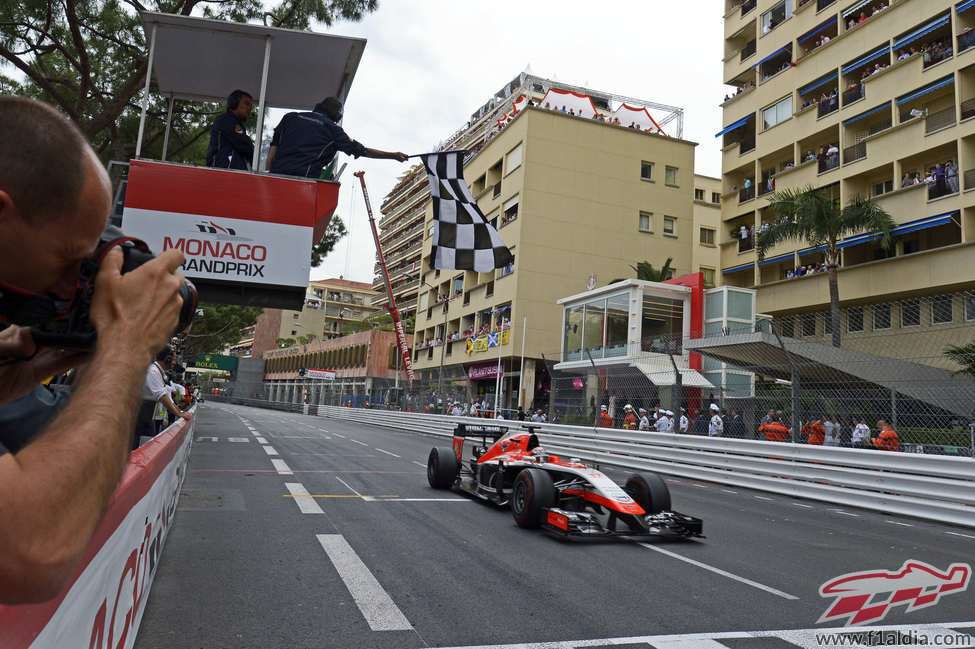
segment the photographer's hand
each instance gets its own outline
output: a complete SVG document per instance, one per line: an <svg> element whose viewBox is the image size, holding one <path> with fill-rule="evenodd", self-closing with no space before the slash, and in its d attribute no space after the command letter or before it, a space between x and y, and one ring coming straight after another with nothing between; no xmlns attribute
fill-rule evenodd
<svg viewBox="0 0 975 649"><path fill-rule="evenodd" d="M28 328L10 326L0 332L0 404L15 400L27 394L46 378L65 371L76 366L84 360L87 354L76 352L67 352L55 349L37 349L33 342Z"/></svg>
<svg viewBox="0 0 975 649"><path fill-rule="evenodd" d="M98 333L98 351L109 348L122 355L133 357L145 368L156 354L171 338L176 327L182 302L178 292L182 279L176 272L183 261L183 254L177 250L170 250L129 273L121 274L123 259L121 251L114 250L104 259L97 275L91 317Z"/></svg>

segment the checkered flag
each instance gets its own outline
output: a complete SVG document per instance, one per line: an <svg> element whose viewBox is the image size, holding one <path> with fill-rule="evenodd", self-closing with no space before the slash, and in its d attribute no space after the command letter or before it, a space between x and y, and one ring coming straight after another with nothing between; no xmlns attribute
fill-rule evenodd
<svg viewBox="0 0 975 649"><path fill-rule="evenodd" d="M463 175L464 150L422 155L428 176L433 204L433 229L432 268L439 269L466 270L480 272L489 272L506 266L514 261L513 255L505 245L496 229L488 223L470 192Z"/></svg>

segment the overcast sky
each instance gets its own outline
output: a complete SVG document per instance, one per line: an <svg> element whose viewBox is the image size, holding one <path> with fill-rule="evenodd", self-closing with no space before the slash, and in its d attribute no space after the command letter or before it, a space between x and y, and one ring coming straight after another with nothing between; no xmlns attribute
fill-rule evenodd
<svg viewBox="0 0 975 649"><path fill-rule="evenodd" d="M359 23L337 23L331 32L369 39L346 106L344 125L350 136L373 148L422 153L459 128L490 96L526 68L539 76L685 108L685 138L700 143L696 150L696 173L720 176L720 151L713 134L721 129L722 67L722 3L718 0L686 0L680 3L657 0L618 0L609 4L542 0L469 2L454 0L380 0L379 10ZM312 269L312 279L342 275L348 279L372 281L375 251L362 198L351 172L363 168L377 219L379 204L408 164L349 158L337 211L352 230L320 268Z"/></svg>

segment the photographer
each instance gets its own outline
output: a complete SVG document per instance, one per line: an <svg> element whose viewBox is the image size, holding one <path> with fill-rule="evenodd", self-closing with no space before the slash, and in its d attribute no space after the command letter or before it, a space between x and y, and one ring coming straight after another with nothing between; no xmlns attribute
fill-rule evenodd
<svg viewBox="0 0 975 649"><path fill-rule="evenodd" d="M69 403L16 452L9 452L0 437L0 587L0 603L40 602L56 596L73 575L125 467L147 366L173 333L181 307L179 267L184 258L173 249L123 276L123 254L116 247L102 259L96 278L90 317L98 336L95 348L87 354L36 347L28 328L10 325L0 330L0 408L34 390L44 378L85 362ZM77 128L52 108L30 99L0 96L0 296L0 328L12 320L6 297L59 296L69 300L76 292L82 262L94 254L111 208L111 192L107 174Z"/></svg>

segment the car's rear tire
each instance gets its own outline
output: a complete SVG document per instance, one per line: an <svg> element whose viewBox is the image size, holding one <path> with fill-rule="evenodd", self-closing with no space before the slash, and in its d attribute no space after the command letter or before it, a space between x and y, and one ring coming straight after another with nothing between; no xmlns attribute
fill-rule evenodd
<svg viewBox="0 0 975 649"><path fill-rule="evenodd" d="M668 487L662 478L654 473L634 474L628 478L623 489L649 514L657 514L671 509L671 501Z"/></svg>
<svg viewBox="0 0 975 649"><path fill-rule="evenodd" d="M429 452L427 467L427 475L430 486L436 489L448 489L452 487L457 478L459 466L456 457L452 448L440 447L435 447Z"/></svg>
<svg viewBox="0 0 975 649"><path fill-rule="evenodd" d="M545 515L545 510L555 506L557 498L556 491L551 476L543 470L534 468L529 468L521 471L516 478L512 486L511 505L512 514L516 523L519 527L532 529L540 527Z"/></svg>

